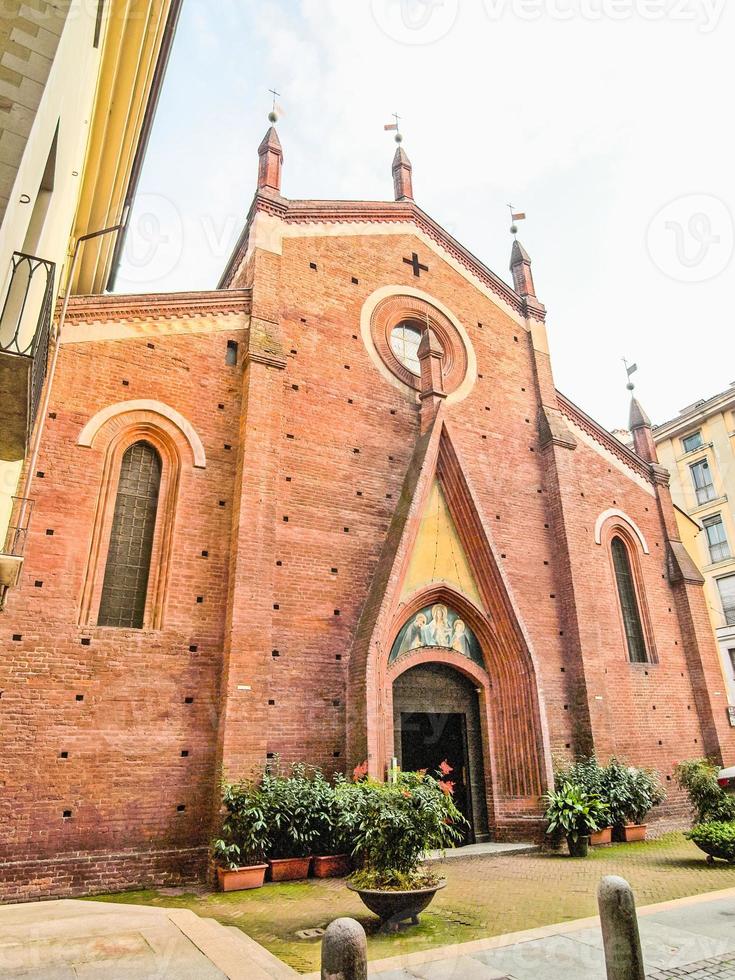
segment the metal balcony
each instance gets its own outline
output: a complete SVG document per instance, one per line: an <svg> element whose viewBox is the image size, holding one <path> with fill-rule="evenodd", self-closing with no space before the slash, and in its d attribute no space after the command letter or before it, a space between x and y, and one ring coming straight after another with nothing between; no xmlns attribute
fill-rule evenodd
<svg viewBox="0 0 735 980"><path fill-rule="evenodd" d="M17 461L25 457L36 416L47 367L49 338L54 302L55 263L45 259L15 251L11 259L10 275L0 317L0 460Z"/></svg>

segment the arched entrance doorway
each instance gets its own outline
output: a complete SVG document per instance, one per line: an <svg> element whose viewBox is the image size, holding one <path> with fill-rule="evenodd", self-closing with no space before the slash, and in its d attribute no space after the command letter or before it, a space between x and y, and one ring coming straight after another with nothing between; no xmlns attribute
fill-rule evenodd
<svg viewBox="0 0 735 980"><path fill-rule="evenodd" d="M443 663L426 662L405 670L393 681L393 710L394 754L401 769L413 771L424 769L435 771L444 760L451 766L453 771L448 777L454 784L455 802L468 821L465 843L489 839L485 776L478 690L469 678L452 666Z"/></svg>

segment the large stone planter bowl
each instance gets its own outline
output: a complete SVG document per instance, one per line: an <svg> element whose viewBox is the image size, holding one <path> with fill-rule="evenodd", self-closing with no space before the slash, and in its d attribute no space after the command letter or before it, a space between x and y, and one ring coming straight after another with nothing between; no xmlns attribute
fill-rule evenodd
<svg viewBox="0 0 735 980"><path fill-rule="evenodd" d="M348 880L347 886L350 890L355 891L369 910L379 917L382 923L390 925L397 929L400 923L409 920L414 924L418 924L418 915L429 906L437 891L446 886L446 880L440 880L436 885L426 888L408 891L375 890L358 888Z"/></svg>

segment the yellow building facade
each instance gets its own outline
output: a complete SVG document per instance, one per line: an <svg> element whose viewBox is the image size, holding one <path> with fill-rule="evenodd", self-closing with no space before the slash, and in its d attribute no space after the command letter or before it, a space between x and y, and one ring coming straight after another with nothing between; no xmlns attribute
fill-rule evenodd
<svg viewBox="0 0 735 980"><path fill-rule="evenodd" d="M54 314L58 298L68 288L75 293L104 292L119 253L118 234L107 234L81 244L72 284L68 283L72 256L81 237L122 222L133 196L182 0L112 0L106 3L77 3L72 0L8 0L0 26L0 590L19 574L20 562L1 561L3 556L21 557L26 527L32 515L32 491L22 473L37 435L39 407L54 344Z"/></svg>
<svg viewBox="0 0 735 980"><path fill-rule="evenodd" d="M730 704L735 704L735 382L726 391L688 406L675 418L655 428L654 435L660 462L670 470L672 495L676 505L683 513L677 514L682 538L704 575L707 601L720 652L723 674L727 685ZM692 533L691 520L697 523L696 533Z"/></svg>

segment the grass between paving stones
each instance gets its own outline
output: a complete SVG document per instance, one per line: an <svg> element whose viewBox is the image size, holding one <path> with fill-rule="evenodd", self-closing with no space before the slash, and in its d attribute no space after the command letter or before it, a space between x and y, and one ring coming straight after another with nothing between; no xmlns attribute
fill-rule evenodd
<svg viewBox="0 0 735 980"><path fill-rule="evenodd" d="M679 834L669 834L657 840L638 844L624 844L592 849L589 859L571 859L561 853L512 854L496 857L453 858L441 867L448 883L421 918L420 926L403 928L398 934L381 933L376 920L340 879L271 884L257 890L224 894L196 889L134 891L96 897L101 901L188 908L201 916L214 918L224 925L238 927L298 971L308 972L319 969L320 935L300 937L299 932L323 928L335 917L346 915L359 919L367 931L369 958L376 959L528 929L597 914L596 887L604 874L620 874L632 884L638 907L735 886L735 867L722 863L706 866L703 853Z"/></svg>

